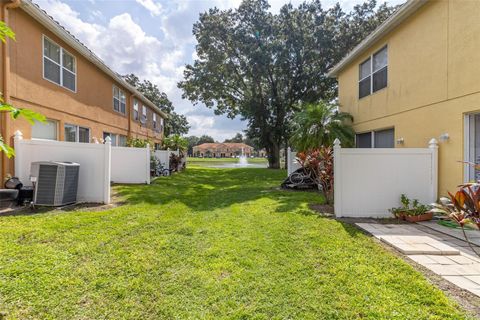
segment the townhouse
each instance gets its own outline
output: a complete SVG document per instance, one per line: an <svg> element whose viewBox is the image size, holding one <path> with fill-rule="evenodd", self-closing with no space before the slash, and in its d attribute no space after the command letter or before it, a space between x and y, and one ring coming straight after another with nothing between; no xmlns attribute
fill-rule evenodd
<svg viewBox="0 0 480 320"><path fill-rule="evenodd" d="M204 143L193 147L193 155L197 157L208 157L219 158L232 157L244 155L247 157L253 156L254 148L244 143Z"/></svg>
<svg viewBox="0 0 480 320"><path fill-rule="evenodd" d="M44 123L36 123L32 126L24 120L12 121L6 113L2 114L0 121L1 134L12 145L15 130L20 130L26 139L46 139L84 143L102 143L107 136L111 137L113 146L125 146L128 138L150 139L158 148L163 139L164 123L167 115L109 67L90 50L30 0L1 0L2 19L16 32L16 41L9 41L2 46L0 87L5 101L17 107L30 109L45 115L48 120ZM1 160L1 178L13 174L13 162L3 156Z"/></svg>
<svg viewBox="0 0 480 320"><path fill-rule="evenodd" d="M439 195L455 190L458 184L480 178L479 171L460 161L480 162L480 59L480 1L437 0L433 1L408 0L397 12L365 39L331 70L329 76L337 78L339 89L338 99L341 110L353 114L357 148L409 148L426 147L430 139L435 138L440 141L439 152Z"/></svg>

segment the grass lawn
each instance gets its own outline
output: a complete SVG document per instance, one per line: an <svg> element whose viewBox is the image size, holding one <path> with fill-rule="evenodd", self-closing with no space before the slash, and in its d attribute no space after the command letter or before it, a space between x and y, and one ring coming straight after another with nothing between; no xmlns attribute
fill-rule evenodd
<svg viewBox="0 0 480 320"><path fill-rule="evenodd" d="M215 169L193 166L184 173L159 179L150 186L116 186L128 204L111 210L98 212L55 212L26 216L0 217L0 309L11 319L253 319L466 319L465 315L454 302L433 286L418 272L353 227L317 215L309 209L308 203L323 201L318 194L280 191L275 188L285 176L285 171L264 169Z"/></svg>
<svg viewBox="0 0 480 320"><path fill-rule="evenodd" d="M192 164L201 166L211 164L233 163L238 163L240 159L236 158L206 158L188 157L187 162L188 164ZM261 164L268 165L268 160L265 158L248 158L248 162L254 164Z"/></svg>

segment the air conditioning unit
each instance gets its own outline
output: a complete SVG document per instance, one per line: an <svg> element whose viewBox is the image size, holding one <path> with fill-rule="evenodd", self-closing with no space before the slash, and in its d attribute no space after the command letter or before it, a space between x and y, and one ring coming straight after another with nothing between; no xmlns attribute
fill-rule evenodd
<svg viewBox="0 0 480 320"><path fill-rule="evenodd" d="M31 167L31 181L35 183L34 198L34 204L44 206L60 206L75 203L77 200L77 194L80 164L71 162L41 161L43 162L32 162Z"/></svg>

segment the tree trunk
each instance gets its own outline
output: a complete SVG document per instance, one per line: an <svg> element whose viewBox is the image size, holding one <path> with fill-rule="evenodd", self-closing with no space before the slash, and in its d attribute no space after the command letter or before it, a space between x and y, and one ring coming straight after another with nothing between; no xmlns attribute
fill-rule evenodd
<svg viewBox="0 0 480 320"><path fill-rule="evenodd" d="M280 148L279 144L274 142L268 148L267 146L268 156L269 168L274 169L280 169Z"/></svg>

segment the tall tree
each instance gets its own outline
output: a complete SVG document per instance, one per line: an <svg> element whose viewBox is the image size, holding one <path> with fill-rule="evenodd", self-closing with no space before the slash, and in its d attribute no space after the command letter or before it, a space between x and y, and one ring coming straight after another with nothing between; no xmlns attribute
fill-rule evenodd
<svg viewBox="0 0 480 320"><path fill-rule="evenodd" d="M321 99L329 101L335 98L337 89L335 80L326 76L329 69L392 12L393 8L383 5L376 10L376 0L371 0L355 8L351 13L346 15L338 5L326 11L322 8L319 0L301 4L297 9L290 4L283 6L278 14L273 14L268 10L269 6L266 0L244 0L237 10L221 10L214 8L200 15L199 21L193 26L193 33L198 43L197 47L197 58L192 65L187 65L184 74L184 80L178 84L184 90L184 97L195 103L203 103L210 108L214 108L216 114L224 114L232 118L239 116L248 121L247 136L257 138L260 146L265 148L269 156L269 166L277 169L280 165L279 153L281 145L286 143L292 129L289 125L295 112L299 110L301 103L312 103Z"/></svg>
<svg viewBox="0 0 480 320"><path fill-rule="evenodd" d="M203 135L199 138L197 146L198 145L205 143L213 143L216 141L213 138L213 137L207 135Z"/></svg>
<svg viewBox="0 0 480 320"><path fill-rule="evenodd" d="M161 92L157 85L154 84L148 80L141 81L135 74L129 74L123 77L129 84L135 87L148 99L166 113L169 117L165 124L165 134L166 136L178 134L180 135L187 134L190 127L185 116L177 113L174 111L174 107L172 103L168 98L167 93Z"/></svg>
<svg viewBox="0 0 480 320"><path fill-rule="evenodd" d="M186 139L188 143L187 152L189 155L193 155L193 147L199 144L199 137L195 136L187 136Z"/></svg>
<svg viewBox="0 0 480 320"><path fill-rule="evenodd" d="M233 138L229 139L225 139L224 142L227 143L240 143L244 142L244 139L242 134L241 133L237 133Z"/></svg>

